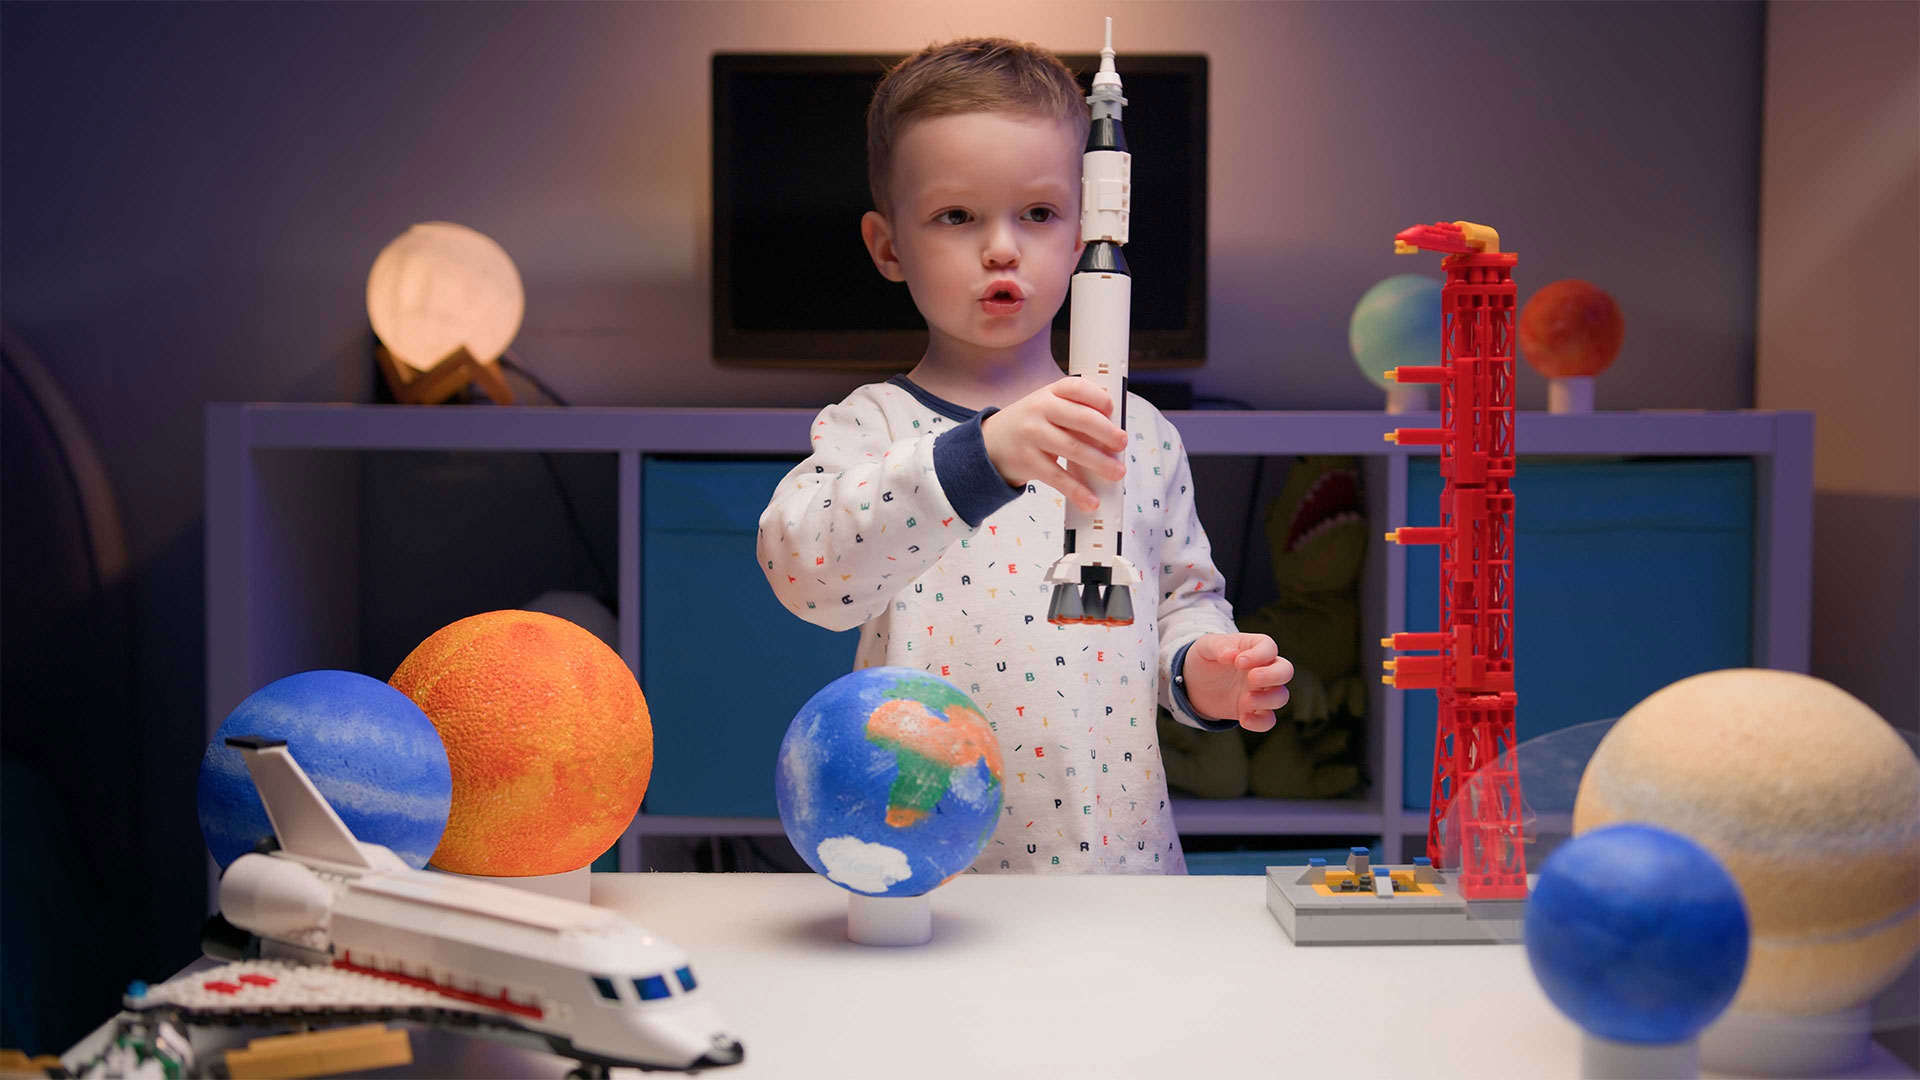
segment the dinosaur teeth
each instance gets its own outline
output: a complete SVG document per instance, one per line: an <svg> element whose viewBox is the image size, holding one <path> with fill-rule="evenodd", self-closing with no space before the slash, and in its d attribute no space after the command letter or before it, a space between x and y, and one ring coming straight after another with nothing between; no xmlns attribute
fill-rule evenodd
<svg viewBox="0 0 1920 1080"><path fill-rule="evenodd" d="M1306 530L1290 545L1288 550L1295 550L1324 532L1334 527L1345 524L1364 523L1364 518L1356 511L1341 511L1321 520Z"/></svg>

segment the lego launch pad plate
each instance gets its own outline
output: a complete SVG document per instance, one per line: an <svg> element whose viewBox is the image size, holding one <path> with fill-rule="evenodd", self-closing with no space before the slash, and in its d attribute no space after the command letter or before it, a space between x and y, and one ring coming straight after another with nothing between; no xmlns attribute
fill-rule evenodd
<svg viewBox="0 0 1920 1080"><path fill-rule="evenodd" d="M1385 896L1376 891L1342 890L1327 881L1343 873L1321 867L1293 866L1267 868L1267 907L1296 945L1518 944L1525 907L1525 900L1477 901L1469 904L1446 875L1419 866L1376 867L1376 871L1389 871L1397 887Z"/></svg>

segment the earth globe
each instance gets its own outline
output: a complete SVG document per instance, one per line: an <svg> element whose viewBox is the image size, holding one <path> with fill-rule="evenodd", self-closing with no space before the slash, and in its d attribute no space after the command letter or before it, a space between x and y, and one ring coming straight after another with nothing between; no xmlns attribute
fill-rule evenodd
<svg viewBox="0 0 1920 1080"><path fill-rule="evenodd" d="M931 939L929 891L968 868L990 839L1002 810L1004 769L997 737L973 702L949 682L914 668L882 665L842 675L812 696L793 718L778 752L775 781L779 815L792 845L812 869L849 892L849 938L863 944L916 945Z"/></svg>
<svg viewBox="0 0 1920 1080"><path fill-rule="evenodd" d="M1349 344L1354 359L1363 376L1388 393L1387 409L1391 414L1427 408L1426 387L1389 380L1386 373L1399 366L1434 366L1440 364L1442 321L1440 281L1420 274L1398 274L1379 281L1362 296L1350 317Z"/></svg>

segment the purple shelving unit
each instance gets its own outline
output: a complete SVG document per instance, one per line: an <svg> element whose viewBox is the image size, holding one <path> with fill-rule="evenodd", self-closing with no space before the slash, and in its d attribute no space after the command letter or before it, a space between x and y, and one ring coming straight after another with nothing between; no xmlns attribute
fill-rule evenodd
<svg viewBox="0 0 1920 1080"><path fill-rule="evenodd" d="M214 404L206 408L207 728L209 735L240 699L276 677L316 667L354 667L361 621L358 592L358 535L356 452L385 450L602 453L617 456L617 574L620 655L636 672L640 669L641 459L648 453L802 453L815 410L265 404ZM1809 412L1663 412L1520 413L1515 442L1525 455L1747 456L1756 463L1753 658L1761 666L1805 672L1809 656L1813 418ZM1436 414L1194 411L1170 413L1193 455L1361 454L1369 516L1384 531L1406 523L1407 459L1433 448L1401 447L1382 440L1395 427L1438 426ZM1257 799L1176 801L1180 830L1190 834L1381 835L1385 862L1399 862L1404 834L1425 832L1424 815L1402 810L1402 696L1374 687L1368 742L1374 786L1365 798L1321 802ZM1406 551L1396 545L1372 544L1363 581L1363 670L1378 670L1378 637L1396 630L1405 610ZM641 870L643 837L779 833L778 820L641 816L620 843L621 869Z"/></svg>

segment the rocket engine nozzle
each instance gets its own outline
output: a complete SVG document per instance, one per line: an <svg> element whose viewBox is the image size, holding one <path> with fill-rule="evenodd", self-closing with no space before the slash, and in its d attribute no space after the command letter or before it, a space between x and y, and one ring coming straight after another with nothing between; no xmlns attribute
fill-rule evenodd
<svg viewBox="0 0 1920 1080"><path fill-rule="evenodd" d="M1048 622L1058 625L1097 625L1120 626L1131 625L1135 617L1130 586L1144 579L1125 559L1113 558L1097 563L1086 562L1069 553L1049 568L1045 578L1054 585L1048 608Z"/></svg>
<svg viewBox="0 0 1920 1080"><path fill-rule="evenodd" d="M1083 585L1061 584L1056 586L1049 605L1048 622L1058 625L1092 625L1127 626L1133 623L1133 610L1129 586L1122 584L1103 585L1088 583Z"/></svg>

